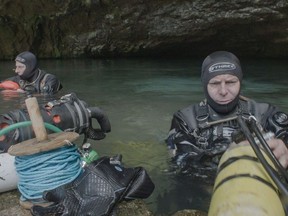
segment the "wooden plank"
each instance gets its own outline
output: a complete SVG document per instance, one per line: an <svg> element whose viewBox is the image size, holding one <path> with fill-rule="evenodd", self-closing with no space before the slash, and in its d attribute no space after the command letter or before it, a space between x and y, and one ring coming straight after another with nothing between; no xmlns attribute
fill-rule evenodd
<svg viewBox="0 0 288 216"><path fill-rule="evenodd" d="M38 103L36 97L30 97L25 100L25 102L30 118L32 125L37 141L40 141L47 140L48 136L47 137L47 132L45 128L43 118L42 118Z"/></svg>
<svg viewBox="0 0 288 216"><path fill-rule="evenodd" d="M39 142L36 138L24 141L20 143L13 145L7 150L10 155L17 156L30 155L51 150L62 147L62 146L67 145L68 145L79 137L79 134L75 132L61 132L57 133L49 134L47 139Z"/></svg>

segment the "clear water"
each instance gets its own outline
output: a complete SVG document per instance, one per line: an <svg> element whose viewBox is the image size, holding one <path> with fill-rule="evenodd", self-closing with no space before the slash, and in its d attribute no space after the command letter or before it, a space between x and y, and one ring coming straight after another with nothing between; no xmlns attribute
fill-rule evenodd
<svg viewBox="0 0 288 216"><path fill-rule="evenodd" d="M188 177L183 177L167 172L169 165L169 159L164 141L169 130L172 114L179 109L203 99L202 88L200 81L200 72L201 60L197 59L116 59L86 60L40 60L40 68L57 75L65 88L55 97L59 97L67 93L75 92L79 98L85 101L91 106L98 106L106 112L111 122L112 130L103 141L91 141L96 151L101 155L109 155L122 154L125 166L143 166L148 172L156 186L154 193L146 201L150 209L157 215L167 215L183 209L191 209L208 210L213 185L206 185L200 180L195 180ZM248 97L252 97L259 101L272 102L288 112L288 88L287 75L288 63L284 60L242 60L244 73L243 94ZM5 113L10 110L19 108L24 105L25 94L10 94L1 92L0 106L0 113ZM13 75L14 61L9 62L1 62L0 71L0 80ZM40 102L49 99L39 97ZM81 137L76 143L82 143ZM94 127L98 126L94 122Z"/></svg>

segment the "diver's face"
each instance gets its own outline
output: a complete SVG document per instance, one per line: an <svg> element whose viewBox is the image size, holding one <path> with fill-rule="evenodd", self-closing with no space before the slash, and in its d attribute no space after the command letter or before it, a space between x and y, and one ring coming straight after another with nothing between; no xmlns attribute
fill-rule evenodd
<svg viewBox="0 0 288 216"><path fill-rule="evenodd" d="M207 86L207 90L209 95L217 104L221 104L222 105L227 104L234 100L238 94L240 90L240 82L238 78L236 76L228 74L224 74L216 76L210 80Z"/></svg>
<svg viewBox="0 0 288 216"><path fill-rule="evenodd" d="M15 65L15 73L16 73L20 76L24 74L22 73L24 73L26 69L26 65L17 61L14 62L16 62Z"/></svg>

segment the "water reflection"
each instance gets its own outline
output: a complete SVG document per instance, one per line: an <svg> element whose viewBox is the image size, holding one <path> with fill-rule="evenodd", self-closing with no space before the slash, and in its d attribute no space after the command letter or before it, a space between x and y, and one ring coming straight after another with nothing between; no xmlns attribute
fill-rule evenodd
<svg viewBox="0 0 288 216"><path fill-rule="evenodd" d="M165 209L165 213L171 215L175 213L175 209L191 209L191 208L199 210L207 211L208 206L210 201L210 197L212 192L213 187L209 184L204 184L201 180L197 179L191 180L191 177L187 176L180 176L174 175L170 177L170 182L169 187L162 188L161 193L158 194L157 201L158 205L157 206L156 213L160 215L163 214L163 209Z"/></svg>
<svg viewBox="0 0 288 216"><path fill-rule="evenodd" d="M200 72L201 60L194 60L186 59L180 60L150 59L120 59L116 60L45 60L40 61L41 68L57 75L64 85L64 89L54 97L58 98L67 93L75 92L79 98L85 101L91 106L98 106L106 112L111 122L112 130L103 141L90 141L100 155L112 155L122 153L124 164L128 166L142 166L147 169L156 186L155 191L151 197L146 200L150 208L158 215L170 214L185 208L202 210L207 211L210 201L211 185L188 176L179 176L174 173L169 173L169 159L164 141L169 130L172 114L179 109L203 99L202 88L200 81ZM273 68L269 67L269 61L244 61L243 64L248 63L244 68L243 95L262 101L270 102L279 106L288 112L288 87L285 83L288 65L285 61L272 61ZM0 107L1 114L13 109L18 109L22 107L26 96L22 94L14 94L6 92L1 92ZM14 62L1 62L0 78L12 76L11 68ZM50 97L38 97L41 103L51 100ZM80 138L76 143L80 143L84 140Z"/></svg>

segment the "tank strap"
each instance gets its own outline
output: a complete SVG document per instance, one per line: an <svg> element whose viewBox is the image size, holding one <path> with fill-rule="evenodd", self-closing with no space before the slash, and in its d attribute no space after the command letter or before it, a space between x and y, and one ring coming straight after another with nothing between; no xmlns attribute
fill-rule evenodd
<svg viewBox="0 0 288 216"><path fill-rule="evenodd" d="M209 111L208 106L206 101L203 101L198 104L198 109L196 109L196 118L198 125L203 122L207 121L209 116Z"/></svg>
<svg viewBox="0 0 288 216"><path fill-rule="evenodd" d="M241 98L240 96L240 105L241 115L245 116L243 117L253 115L257 120L261 120L262 122L261 124L265 122L266 122L267 118L270 116L273 111L272 109L271 111L271 105L267 103L257 103L256 101L246 98L242 96Z"/></svg>
<svg viewBox="0 0 288 216"><path fill-rule="evenodd" d="M40 90L42 90L44 88L47 78L49 75L50 74L46 73L45 74L40 83ZM39 68L41 74L41 72L42 72Z"/></svg>
<svg viewBox="0 0 288 216"><path fill-rule="evenodd" d="M196 105L192 105L179 111L180 113L178 116L178 117L182 122L182 123L187 125L189 127L189 131L193 131L199 127L199 124L206 122L208 120L209 114L208 106L206 102L207 101L201 101L200 103Z"/></svg>
<svg viewBox="0 0 288 216"><path fill-rule="evenodd" d="M83 103L82 104L81 100L77 100L79 99L77 98L76 97L77 101L74 101L74 105L77 111L79 119L79 131L82 131L86 129L89 125L89 115L87 110Z"/></svg>

